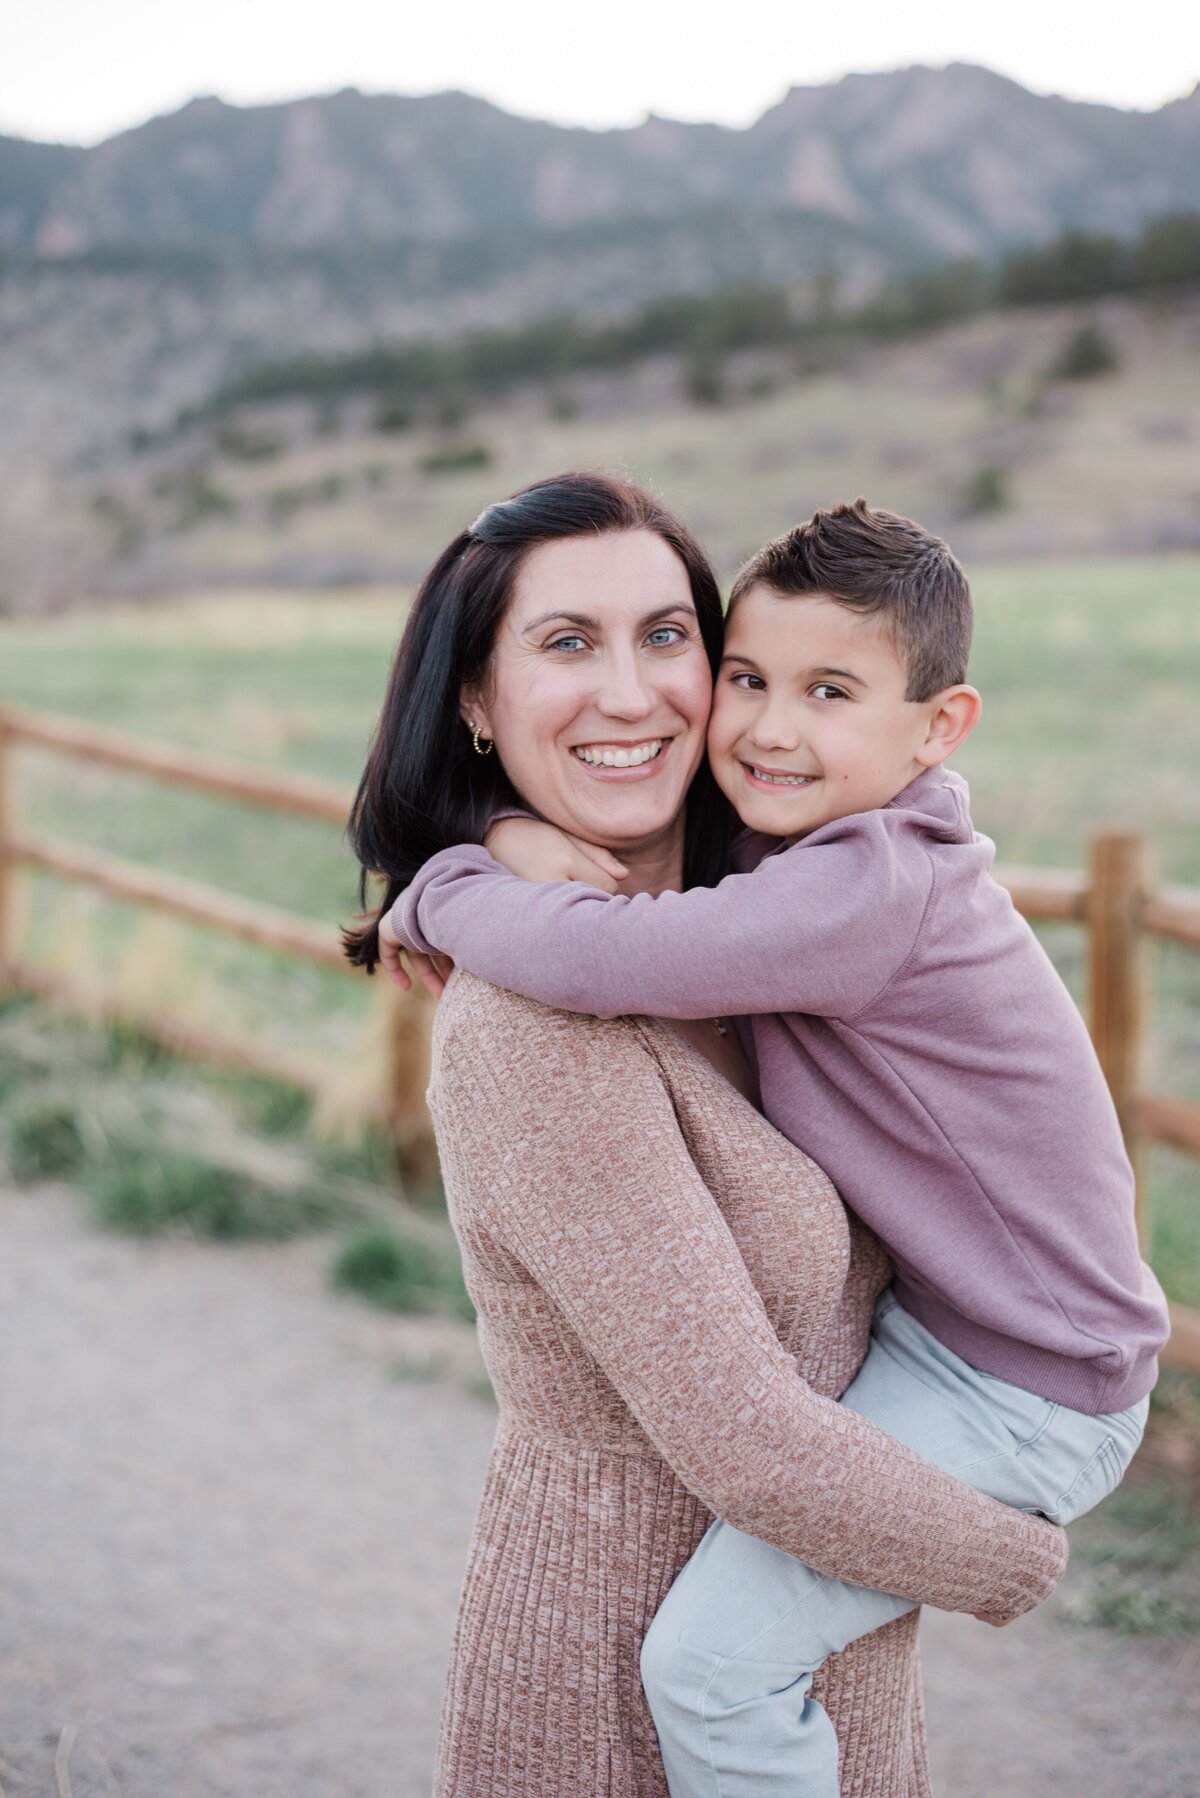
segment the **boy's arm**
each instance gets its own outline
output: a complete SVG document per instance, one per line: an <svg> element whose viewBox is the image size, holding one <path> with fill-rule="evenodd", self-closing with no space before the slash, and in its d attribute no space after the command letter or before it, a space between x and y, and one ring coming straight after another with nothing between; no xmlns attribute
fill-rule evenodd
<svg viewBox="0 0 1200 1798"><path fill-rule="evenodd" d="M897 970L912 948L932 881L928 858L878 812L827 826L819 838L767 859L750 875L730 875L717 886L658 896L612 897L577 882L528 883L507 873L482 848L467 846L442 852L427 863L393 908L392 921L400 940L418 951L440 951L489 982L558 1008L607 1016L628 1013L694 1018L720 1014L797 1011L849 1017L867 1005Z"/></svg>
<svg viewBox="0 0 1200 1798"><path fill-rule="evenodd" d="M815 1395L776 1336L748 1269L683 1139L663 1071L631 1029L602 1030L590 1020L486 1007L443 1059L441 1101L452 1108L455 1160L475 1169L475 1222L536 1280L684 1485L721 1518L807 1561L823 1574L945 1607L1012 1618L1049 1595L1066 1565L1065 1532L975 1492L832 1399Z"/></svg>

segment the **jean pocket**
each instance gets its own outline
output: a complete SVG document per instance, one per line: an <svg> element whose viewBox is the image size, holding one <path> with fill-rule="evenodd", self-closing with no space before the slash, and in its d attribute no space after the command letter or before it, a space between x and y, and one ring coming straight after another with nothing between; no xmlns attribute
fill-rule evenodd
<svg viewBox="0 0 1200 1798"><path fill-rule="evenodd" d="M1067 1490L1044 1514L1056 1524L1065 1525L1092 1510L1114 1491L1125 1471L1125 1461L1112 1435L1105 1437Z"/></svg>

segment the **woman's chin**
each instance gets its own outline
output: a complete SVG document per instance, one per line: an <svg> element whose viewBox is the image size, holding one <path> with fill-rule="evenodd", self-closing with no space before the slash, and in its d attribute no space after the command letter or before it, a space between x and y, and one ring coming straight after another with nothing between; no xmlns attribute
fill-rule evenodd
<svg viewBox="0 0 1200 1798"><path fill-rule="evenodd" d="M572 820L564 826L573 833L595 842L618 840L628 843L657 838L678 823L684 808L686 793L675 780L627 781L597 778L588 772L585 784L572 781L570 793L564 794L559 808Z"/></svg>
<svg viewBox="0 0 1200 1798"><path fill-rule="evenodd" d="M610 789L609 794L601 796L590 804L572 807L579 823L571 826L573 833L595 842L619 841L629 844L658 838L677 824L683 805L682 797L666 807L638 797L632 791L626 794Z"/></svg>

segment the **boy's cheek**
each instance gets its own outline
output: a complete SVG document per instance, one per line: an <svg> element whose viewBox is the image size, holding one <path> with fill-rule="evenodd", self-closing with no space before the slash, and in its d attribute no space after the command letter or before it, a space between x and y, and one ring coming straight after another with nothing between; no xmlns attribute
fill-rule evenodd
<svg viewBox="0 0 1200 1798"><path fill-rule="evenodd" d="M730 718L728 698L720 682L714 688L707 728L707 748L710 759L723 754L728 755L736 732L734 721Z"/></svg>
<svg viewBox="0 0 1200 1798"><path fill-rule="evenodd" d="M736 804L736 796L739 792L737 778L738 769L732 750L733 746L728 733L715 729L711 721L707 738L707 751L709 763L716 782L726 797Z"/></svg>
<svg viewBox="0 0 1200 1798"><path fill-rule="evenodd" d="M715 774L719 775L720 765L729 759L723 734L710 723L706 735L706 752L711 766Z"/></svg>

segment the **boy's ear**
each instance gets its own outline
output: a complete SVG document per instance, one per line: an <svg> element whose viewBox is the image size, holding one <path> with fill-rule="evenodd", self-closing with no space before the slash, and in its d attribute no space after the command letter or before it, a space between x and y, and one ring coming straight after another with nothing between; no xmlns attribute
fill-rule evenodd
<svg viewBox="0 0 1200 1798"><path fill-rule="evenodd" d="M978 722L982 705L981 696L973 687L964 684L946 688L930 702L925 739L916 756L917 762L928 768L939 766L960 747Z"/></svg>

